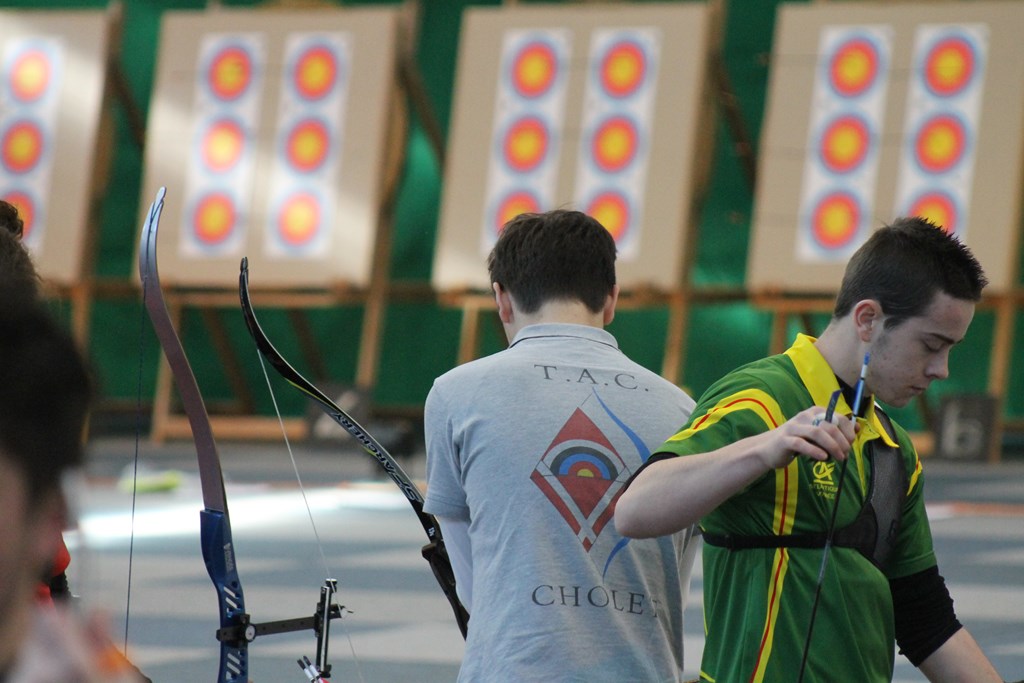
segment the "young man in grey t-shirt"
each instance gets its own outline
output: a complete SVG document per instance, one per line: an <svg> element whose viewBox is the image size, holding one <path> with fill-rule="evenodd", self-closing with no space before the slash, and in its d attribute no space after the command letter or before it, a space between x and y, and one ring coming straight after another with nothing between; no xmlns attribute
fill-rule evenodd
<svg viewBox="0 0 1024 683"><path fill-rule="evenodd" d="M487 262L499 315L511 345L506 350L456 368L436 380L426 402L427 486L425 509L440 518L461 598L471 615L460 681L679 681L682 675L683 614L695 547L690 531L645 541L627 540L616 532L612 519L615 503L628 478L648 459L651 449L684 424L695 402L677 387L627 358L604 327L613 319L618 293L614 271L615 245L609 233L594 219L570 210L517 216L504 228Z"/></svg>

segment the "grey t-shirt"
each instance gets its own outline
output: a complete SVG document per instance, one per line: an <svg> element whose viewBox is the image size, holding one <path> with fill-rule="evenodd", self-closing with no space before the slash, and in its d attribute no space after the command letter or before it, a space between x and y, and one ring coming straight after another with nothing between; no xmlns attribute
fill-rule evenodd
<svg viewBox="0 0 1024 683"><path fill-rule="evenodd" d="M682 674L682 620L695 548L688 532L656 539L626 540L616 532L612 518L614 503L627 480L660 444L684 424L695 402L671 383L627 358L607 331L583 325L541 324L523 328L507 350L453 369L436 380L426 402L427 480L426 510L438 516L468 522L473 585L470 625L459 681L678 681Z"/></svg>

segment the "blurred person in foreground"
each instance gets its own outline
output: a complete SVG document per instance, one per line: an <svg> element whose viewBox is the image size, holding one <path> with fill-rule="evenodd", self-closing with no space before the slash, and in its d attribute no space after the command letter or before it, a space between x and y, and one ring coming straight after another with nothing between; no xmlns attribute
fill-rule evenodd
<svg viewBox="0 0 1024 683"><path fill-rule="evenodd" d="M907 432L884 414L880 404L902 407L936 380L947 378L949 353L965 336L986 280L979 262L957 238L921 218L903 218L875 232L848 262L830 323L818 340L802 334L788 351L737 369L705 391L685 428L662 445L618 501L615 524L625 536L646 537L675 532L699 521L703 537L705 644L700 676L703 681L796 681L805 666L804 680L879 683L893 679L895 645L932 682L982 683L1003 681L959 620L936 560L924 504L922 464ZM832 420L823 419L834 392L838 400ZM830 546L826 545L835 506L839 505Z"/></svg>
<svg viewBox="0 0 1024 683"><path fill-rule="evenodd" d="M614 502L629 476L650 456L650 446L660 443L686 420L694 401L674 385L627 358L605 327L613 319L619 291L615 274L616 244L606 229L581 212L563 210L517 216L505 225L489 257L488 267L499 316L510 344L506 350L455 368L435 381L425 404L428 488L424 508L439 518L455 573L459 596L471 615L459 681L680 681L683 663L683 615L695 546L690 530L655 540L629 541L617 534L611 521Z"/></svg>
<svg viewBox="0 0 1024 683"><path fill-rule="evenodd" d="M90 377L73 341L41 305L18 288L0 282L0 519L4 519L0 529L0 681L7 683L53 683L73 680L88 683L123 683L142 680L113 647L97 621L84 622L72 608L37 599L37 586L49 576L67 519L67 509L61 483L66 475L83 464L82 432L92 392Z"/></svg>
<svg viewBox="0 0 1024 683"><path fill-rule="evenodd" d="M30 254L21 240L23 232L23 222L16 207L8 202L0 199L0 287L5 288L6 296L22 301L36 301L40 296L41 282ZM69 598L71 594L66 573L72 559L63 539L55 551L50 574L42 579L36 587L37 595L41 601L62 600Z"/></svg>

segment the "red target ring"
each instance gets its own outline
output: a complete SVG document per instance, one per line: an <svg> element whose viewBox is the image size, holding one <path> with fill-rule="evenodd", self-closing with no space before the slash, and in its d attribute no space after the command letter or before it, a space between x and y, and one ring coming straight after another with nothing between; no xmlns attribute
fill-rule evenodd
<svg viewBox="0 0 1024 683"><path fill-rule="evenodd" d="M641 47L632 41L623 41L615 44L605 53L600 62L599 80L606 94L615 98L621 98L629 96L636 92L646 79L647 67L647 58Z"/></svg>
<svg viewBox="0 0 1024 683"><path fill-rule="evenodd" d="M29 48L20 53L12 62L9 72L9 82L11 91L14 97L21 102L29 104L40 100L47 92L52 82L53 68L50 57L46 52L37 48Z"/></svg>
<svg viewBox="0 0 1024 683"><path fill-rule="evenodd" d="M829 65L830 84L839 95L850 98L861 95L875 83L879 74L881 61L876 44L865 38L853 38L840 45L834 52Z"/></svg>
<svg viewBox="0 0 1024 683"><path fill-rule="evenodd" d="M828 195L821 199L813 209L811 216L811 233L815 242L826 249L832 250L842 248L850 244L857 233L861 220L862 212L860 204L851 194L839 191Z"/></svg>
<svg viewBox="0 0 1024 683"><path fill-rule="evenodd" d="M592 199L585 212L599 222L612 236L617 244L623 240L630 230L632 217L629 202L622 194L614 191L607 191L599 194Z"/></svg>
<svg viewBox="0 0 1024 683"><path fill-rule="evenodd" d="M830 172L841 174L847 173L859 167L867 156L870 146L870 132L866 123L857 116L848 115L838 117L827 126L821 138L820 153L823 163Z"/></svg>
<svg viewBox="0 0 1024 683"><path fill-rule="evenodd" d="M44 144L44 133L40 126L31 121L22 120L13 122L0 136L0 159L7 170L14 174L25 174L35 169L43 156Z"/></svg>
<svg viewBox="0 0 1024 683"><path fill-rule="evenodd" d="M193 232L196 238L202 243L209 246L215 246L221 244L227 240L233 232L236 226L238 213L234 200L227 194L219 192L210 192L198 200L193 211L192 224Z"/></svg>
<svg viewBox="0 0 1024 683"><path fill-rule="evenodd" d="M923 76L925 84L932 93L940 97L948 97L958 94L970 84L976 72L976 62L974 50L968 41L957 35L939 41L929 51L923 63Z"/></svg>
<svg viewBox="0 0 1024 683"><path fill-rule="evenodd" d="M953 234L958 230L960 221L959 210L952 197L942 191L933 191L924 194L916 198L912 203L909 210L910 215L921 217L941 227L947 232Z"/></svg>
<svg viewBox="0 0 1024 683"><path fill-rule="evenodd" d="M639 134L633 121L626 117L616 116L605 120L596 129L591 142L591 152L593 160L601 170L607 173L614 173L622 171L635 159L637 153Z"/></svg>
<svg viewBox="0 0 1024 683"><path fill-rule="evenodd" d="M967 135L963 122L957 117L946 114L940 114L932 117L923 123L914 139L914 151L916 161L924 171L934 174L945 173L955 166L965 156Z"/></svg>
<svg viewBox="0 0 1024 683"><path fill-rule="evenodd" d="M222 119L214 122L204 133L201 142L200 154L202 162L207 169L215 173L223 173L229 171L237 165L242 156L246 145L245 134L242 128L237 122L227 119Z"/></svg>
<svg viewBox="0 0 1024 683"><path fill-rule="evenodd" d="M282 204L277 215L277 232L283 242L293 247L300 247L310 243L319 232L322 220L322 209L319 199L310 192L298 192L288 197Z"/></svg>
<svg viewBox="0 0 1024 683"><path fill-rule="evenodd" d="M536 98L548 92L556 80L558 69L557 55L551 45L541 41L534 41L524 46L515 56L512 61L510 74L513 87L520 96L526 98Z"/></svg>
<svg viewBox="0 0 1024 683"><path fill-rule="evenodd" d="M503 153L506 164L517 172L523 173L531 171L538 167L546 156L549 148L549 135L547 127L539 118L528 116L513 122L506 134L503 141Z"/></svg>
<svg viewBox="0 0 1024 683"><path fill-rule="evenodd" d="M331 134L326 124L318 119L305 119L293 126L287 134L285 155L290 166L295 170L306 173L312 172L321 167L329 156Z"/></svg>
<svg viewBox="0 0 1024 683"><path fill-rule="evenodd" d="M212 59L207 71L207 81L212 93L220 100L231 101L239 98L247 91L253 80L254 66L251 54L241 46L229 46L219 51Z"/></svg>
<svg viewBox="0 0 1024 683"><path fill-rule="evenodd" d="M327 47L322 45L315 45L304 51L296 61L293 74L295 89L302 98L309 100L319 100L331 92L338 80L339 68L338 59L335 53Z"/></svg>
<svg viewBox="0 0 1024 683"><path fill-rule="evenodd" d="M499 203L495 212L495 232L499 235L507 222L519 215L525 213L536 213L541 210L539 201L533 194L524 190L512 192L504 197Z"/></svg>

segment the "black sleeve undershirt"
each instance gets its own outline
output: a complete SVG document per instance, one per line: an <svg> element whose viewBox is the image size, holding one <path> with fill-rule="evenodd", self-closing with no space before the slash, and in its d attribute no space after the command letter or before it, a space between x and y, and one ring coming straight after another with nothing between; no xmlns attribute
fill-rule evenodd
<svg viewBox="0 0 1024 683"><path fill-rule="evenodd" d="M660 461L670 459L676 457L680 457L676 454L667 452L658 452L653 454L631 475L623 487L623 491L628 488L636 477L649 466Z"/></svg>
<svg viewBox="0 0 1024 683"><path fill-rule="evenodd" d="M927 569L912 575L890 580L890 588L893 600L895 623L895 636L901 652L916 668L962 627L956 616L951 597L937 566Z"/></svg>

